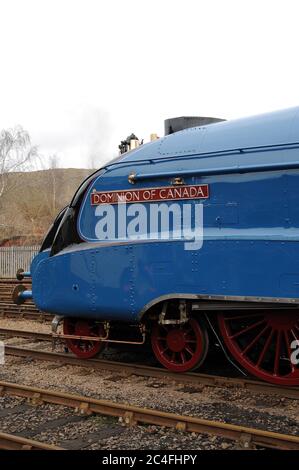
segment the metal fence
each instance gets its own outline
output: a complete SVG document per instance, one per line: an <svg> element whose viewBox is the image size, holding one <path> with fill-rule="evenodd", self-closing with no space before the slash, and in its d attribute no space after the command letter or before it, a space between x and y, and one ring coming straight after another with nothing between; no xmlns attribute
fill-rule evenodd
<svg viewBox="0 0 299 470"><path fill-rule="evenodd" d="M0 247L0 278L15 278L16 273L17 269L21 268L25 270L25 271L29 270L31 261L34 255L36 255L39 250L40 246L14 246L10 247Z"/></svg>

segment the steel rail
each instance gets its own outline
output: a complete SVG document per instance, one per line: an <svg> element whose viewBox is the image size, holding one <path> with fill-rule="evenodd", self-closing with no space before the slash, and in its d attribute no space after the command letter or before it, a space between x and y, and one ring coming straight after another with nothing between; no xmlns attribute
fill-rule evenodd
<svg viewBox="0 0 299 470"><path fill-rule="evenodd" d="M35 331L22 330L7 328L1 328L0 326L0 336L4 336L7 338L17 337L22 338L38 340L47 341L51 341L52 337L50 333L37 332Z"/></svg>
<svg viewBox="0 0 299 470"><path fill-rule="evenodd" d="M23 311L28 311L26 310L42 313L36 307L34 304L29 302L25 304L20 305L14 304L10 302L6 302L0 301L0 310L6 310L10 309L16 311L14 310Z"/></svg>
<svg viewBox="0 0 299 470"><path fill-rule="evenodd" d="M53 319L53 315L49 314L46 314L39 311L33 307L29 308L27 308L16 306L12 306L10 305L5 308L3 308L0 303L0 317L21 319L36 320L37 320L45 322L51 321Z"/></svg>
<svg viewBox="0 0 299 470"><path fill-rule="evenodd" d="M0 286L5 285L15 285L20 283L22 281L20 281L15 278L1 278L0 281ZM31 284L32 282L32 280L30 278L26 278L26 283Z"/></svg>
<svg viewBox="0 0 299 470"><path fill-rule="evenodd" d="M245 447L250 447L255 445L269 448L291 450L299 450L299 436L288 435L257 429L194 417L145 408L98 399L56 391L27 386L19 384L0 381L0 389L1 395L17 396L33 400L34 404L39 405L46 403L61 405L73 408L78 412L88 415L97 414L112 416L121 418L125 424L131 426L141 423L145 424L163 426L187 432L210 434L238 442Z"/></svg>
<svg viewBox="0 0 299 470"><path fill-rule="evenodd" d="M37 360L53 362L59 362L64 365L71 365L90 368L96 370L102 370L124 372L128 375L133 375L171 380L181 383L189 383L201 387L208 386L226 388L239 388L254 392L275 395L285 398L299 400L299 388L295 387L281 387L267 383L249 379L225 377L193 372L183 373L176 373L165 369L139 364L134 364L108 360L100 359L93 359L83 360L73 355L32 349L17 346L5 345L5 354L20 357L30 357Z"/></svg>
<svg viewBox="0 0 299 470"><path fill-rule="evenodd" d="M0 432L0 449L3 450L64 450L64 448L53 445L48 444L34 440L25 438L18 436L10 434Z"/></svg>

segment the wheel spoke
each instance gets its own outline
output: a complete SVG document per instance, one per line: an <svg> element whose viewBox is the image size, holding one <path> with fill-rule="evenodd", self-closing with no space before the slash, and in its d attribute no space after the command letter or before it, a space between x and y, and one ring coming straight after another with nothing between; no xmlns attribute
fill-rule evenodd
<svg viewBox="0 0 299 470"><path fill-rule="evenodd" d="M284 337L287 349L288 355L288 357L289 361L292 372L294 372L295 368L294 365L291 360L291 356L292 352L291 352L289 336L287 331L285 329L284 333Z"/></svg>
<svg viewBox="0 0 299 470"><path fill-rule="evenodd" d="M186 357L183 351L180 352L180 357L182 361L183 365L186 361Z"/></svg>
<svg viewBox="0 0 299 470"><path fill-rule="evenodd" d="M258 360L256 364L258 368L259 367L260 367L267 351L268 351L274 333L273 329L272 331L271 329L268 337L260 354Z"/></svg>
<svg viewBox="0 0 299 470"><path fill-rule="evenodd" d="M242 350L242 355L246 354L259 340L267 330L268 329L268 325L266 325L258 335L246 346L244 350Z"/></svg>
<svg viewBox="0 0 299 470"><path fill-rule="evenodd" d="M225 321L238 320L246 319L251 318L260 317L264 316L260 313L250 314L251 313L244 315L242 314L236 315L229 317L225 317Z"/></svg>
<svg viewBox="0 0 299 470"><path fill-rule="evenodd" d="M292 328L291 330L290 330L292 334L294 339L297 340L298 340L298 337Z"/></svg>
<svg viewBox="0 0 299 470"><path fill-rule="evenodd" d="M185 352L186 350L191 356L195 353L194 352L189 346L186 346L185 348Z"/></svg>
<svg viewBox="0 0 299 470"><path fill-rule="evenodd" d="M281 332L279 329L277 333L276 346L275 354L274 367L274 374L277 375L278 375L279 371L280 360L281 344Z"/></svg>
<svg viewBox="0 0 299 470"><path fill-rule="evenodd" d="M250 331L260 325L266 322L266 320L264 319L261 320L253 324L248 326L236 333L230 336L231 339L234 339L247 332Z"/></svg>

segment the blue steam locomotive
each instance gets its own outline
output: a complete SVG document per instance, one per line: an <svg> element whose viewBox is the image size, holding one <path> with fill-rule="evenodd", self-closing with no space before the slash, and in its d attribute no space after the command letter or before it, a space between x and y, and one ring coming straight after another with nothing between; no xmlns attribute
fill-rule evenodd
<svg viewBox="0 0 299 470"><path fill-rule="evenodd" d="M243 369L264 380L281 385L299 385L299 248L299 107L259 116L186 129L169 135L124 154L107 164L84 181L75 194L69 206L60 213L45 238L39 254L34 259L31 266L32 292L19 285L14 295L16 303L32 296L39 310L55 314L52 335L63 337L71 350L79 357L90 358L97 354L109 343L144 343L149 337L155 357L163 366L178 372L193 370L203 364L208 351L211 334L215 334L225 350ZM58 324L63 325L63 333L58 333Z"/></svg>

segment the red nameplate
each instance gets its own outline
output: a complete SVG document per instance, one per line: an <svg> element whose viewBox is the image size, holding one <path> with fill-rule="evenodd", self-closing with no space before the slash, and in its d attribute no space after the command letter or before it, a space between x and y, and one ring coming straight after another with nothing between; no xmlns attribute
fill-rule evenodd
<svg viewBox="0 0 299 470"><path fill-rule="evenodd" d="M107 191L99 192L95 191L91 193L91 205L126 203L140 203L158 201L183 200L184 199L205 199L209 197L209 185L184 185L185 186L147 188L132 190L127 190Z"/></svg>

